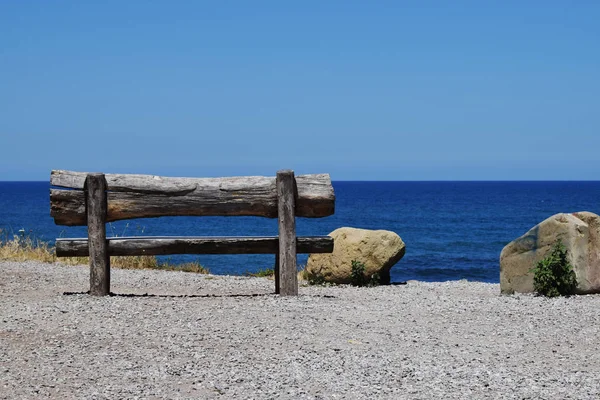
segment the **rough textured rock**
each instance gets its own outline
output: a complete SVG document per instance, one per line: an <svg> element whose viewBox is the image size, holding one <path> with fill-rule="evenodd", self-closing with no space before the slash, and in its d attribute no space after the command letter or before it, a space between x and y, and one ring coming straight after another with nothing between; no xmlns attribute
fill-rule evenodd
<svg viewBox="0 0 600 400"><path fill-rule="evenodd" d="M343 227L333 231L328 235L334 238L334 251L330 254L310 254L305 270L310 274L323 277L327 282L342 283L350 283L351 277L351 266L353 259L365 263L365 272L368 277L378 272L382 283L390 283L390 269L405 255L405 245L401 238L394 232L383 230L372 230Z"/></svg>
<svg viewBox="0 0 600 400"><path fill-rule="evenodd" d="M533 274L528 271L547 255L556 241L561 239L568 252L568 257L574 269L578 281L577 293L600 293L600 216L589 212L578 212L573 214L559 213L549 218L534 227L524 235L516 239L503 248L500 258L500 284L502 293L522 292L521 293L533 292Z"/></svg>

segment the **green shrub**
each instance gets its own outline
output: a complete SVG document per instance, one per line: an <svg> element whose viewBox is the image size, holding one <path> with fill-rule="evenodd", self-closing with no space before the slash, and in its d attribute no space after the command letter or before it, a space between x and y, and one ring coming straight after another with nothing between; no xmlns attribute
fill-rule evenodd
<svg viewBox="0 0 600 400"><path fill-rule="evenodd" d="M307 276L307 280L310 286L311 285L326 286L331 285L331 283L326 281L325 277L321 275L313 274L308 274Z"/></svg>
<svg viewBox="0 0 600 400"><path fill-rule="evenodd" d="M319 274L315 274L310 272L305 269L307 268L304 268L299 271L299 277L302 279L307 281L309 285L325 286L332 285L331 283L327 282L324 276Z"/></svg>
<svg viewBox="0 0 600 400"><path fill-rule="evenodd" d="M351 265L351 285L361 287L368 286L370 287L379 285L381 280L378 273L372 274L369 278L365 274L366 268L365 264L361 262L356 260L352 260Z"/></svg>
<svg viewBox="0 0 600 400"><path fill-rule="evenodd" d="M246 276L255 277L262 277L273 278L275 274L275 270L272 268L264 268L266 269L261 269L258 271L254 273L250 272L246 272L245 274Z"/></svg>
<svg viewBox="0 0 600 400"><path fill-rule="evenodd" d="M361 287L366 285L367 280L364 274L366 269L365 265L361 262L356 260L351 260L351 283L353 286L357 286Z"/></svg>
<svg viewBox="0 0 600 400"><path fill-rule="evenodd" d="M380 274L376 273L369 276L365 275L366 269L365 264L356 260L352 260L350 282L350 284L354 286L365 287L377 286L381 284ZM299 278L308 281L308 285L329 286L337 286L337 284L333 282L328 282L326 277L318 273L314 274L304 269L299 272Z"/></svg>
<svg viewBox="0 0 600 400"><path fill-rule="evenodd" d="M576 276L571 265L567 259L567 250L559 239L553 247L549 255L537 263L536 267L531 270L534 274L534 290L539 294L549 297L564 296L568 296L574 293L577 285Z"/></svg>

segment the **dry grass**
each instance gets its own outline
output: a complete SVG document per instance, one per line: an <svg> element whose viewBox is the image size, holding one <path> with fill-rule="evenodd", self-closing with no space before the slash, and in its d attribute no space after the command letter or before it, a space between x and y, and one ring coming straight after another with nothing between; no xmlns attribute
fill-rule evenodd
<svg viewBox="0 0 600 400"><path fill-rule="evenodd" d="M29 260L51 263L56 261L56 257L54 252L54 248L50 247L47 243L33 239L29 237L21 237L16 235L11 239L0 239L0 260L24 261ZM2 232L0 229L0 235Z"/></svg>
<svg viewBox="0 0 600 400"><path fill-rule="evenodd" d="M48 245L48 243L23 235L24 236L15 235L11 238L4 232L0 229L0 261L37 261L47 263L60 263L68 265L85 265L89 263L88 257L64 257L58 258L55 253L55 248ZM111 256L111 267L127 269L154 269L176 271L191 272L205 274L209 273L208 269L196 262L180 264L160 263L155 256Z"/></svg>

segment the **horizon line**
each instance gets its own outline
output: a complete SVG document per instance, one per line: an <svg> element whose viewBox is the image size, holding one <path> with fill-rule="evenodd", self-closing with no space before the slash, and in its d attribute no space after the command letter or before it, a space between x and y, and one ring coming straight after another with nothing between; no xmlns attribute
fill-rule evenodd
<svg viewBox="0 0 600 400"><path fill-rule="evenodd" d="M600 182L600 180L584 179L522 179L518 180L504 179L420 179L393 180L389 179L380 179L366 180L362 179L358 180L354 179L332 179L333 182L378 183L383 183L387 182L391 183L406 182L413 182L417 183L426 182L434 183L449 182L497 182L512 182L516 183L521 182ZM50 183L49 180L0 180L0 183ZM199 178L222 178L220 177L196 177ZM188 178L197 178L195 177L185 177Z"/></svg>

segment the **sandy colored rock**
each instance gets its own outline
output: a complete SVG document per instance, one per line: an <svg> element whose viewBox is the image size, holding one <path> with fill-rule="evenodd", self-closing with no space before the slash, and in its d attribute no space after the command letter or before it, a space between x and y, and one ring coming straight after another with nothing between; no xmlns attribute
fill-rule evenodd
<svg viewBox="0 0 600 400"><path fill-rule="evenodd" d="M310 274L320 276L329 282L340 283L350 283L351 277L351 267L353 259L365 263L365 274L369 276L378 273L382 283L390 283L390 269L405 255L405 245L401 238L394 232L383 230L371 230L345 227L337 229L329 234L334 240L334 252L329 254L310 254L305 270Z"/></svg>
<svg viewBox="0 0 600 400"><path fill-rule="evenodd" d="M567 256L575 272L577 280L577 293L600 293L600 216L589 212L578 212L573 214L559 213L549 218L534 227L524 235L511 242L502 250L500 258L500 286L503 293L518 292L522 293L533 292L533 274L529 271L551 251L554 244L560 239L565 246L568 252Z"/></svg>

